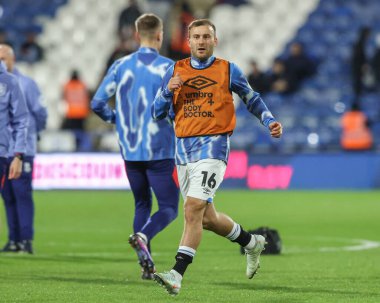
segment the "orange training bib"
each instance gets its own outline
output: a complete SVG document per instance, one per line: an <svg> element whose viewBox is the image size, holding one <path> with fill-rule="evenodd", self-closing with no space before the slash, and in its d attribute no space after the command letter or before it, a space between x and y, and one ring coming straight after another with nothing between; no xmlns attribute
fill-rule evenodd
<svg viewBox="0 0 380 303"><path fill-rule="evenodd" d="M196 69L191 66L189 58L179 61L175 64L174 75L178 72L183 82L182 87L174 91L173 101L175 116L175 131L177 137L187 137L231 133L235 127L236 119L232 93L229 88L230 82L229 62L221 59L216 59L208 68L202 69Z"/></svg>

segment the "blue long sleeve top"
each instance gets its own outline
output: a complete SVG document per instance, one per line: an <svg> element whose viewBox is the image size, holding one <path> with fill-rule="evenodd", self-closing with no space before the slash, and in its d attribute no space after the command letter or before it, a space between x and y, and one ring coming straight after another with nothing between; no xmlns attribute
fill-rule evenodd
<svg viewBox="0 0 380 303"><path fill-rule="evenodd" d="M109 123L115 123L122 156L124 160L133 161L146 161L168 159L173 159L174 155L175 137L172 123L168 118L161 121L154 121L151 116L151 112L150 108L162 82L163 77L167 69L173 62L172 60L162 56L155 49L146 47L140 47L139 50L129 55L118 60L111 66L91 102L91 108L100 118ZM110 98L115 95L116 99L116 109L111 108L108 103Z"/></svg>
<svg viewBox="0 0 380 303"><path fill-rule="evenodd" d="M229 134L218 135L176 138L176 163L180 165L209 158L218 159L227 162L230 150L230 143ZM239 67L230 61L230 87L231 91L236 93L241 98L249 112L256 116L264 126L268 127L270 123L275 121L273 116L258 93L251 88L245 76ZM170 79L173 75L174 69L174 64L166 72L161 88L154 101L151 109L153 118L159 120L169 116L174 120L174 114L172 110L173 93L168 90L167 86ZM211 65L214 61L216 57L212 56L207 61L202 62L193 57L191 59L191 64L194 69L204 69Z"/></svg>
<svg viewBox="0 0 380 303"><path fill-rule="evenodd" d="M28 121L28 112L25 100L18 81L17 77L6 71L5 65L0 60L0 157L8 157L9 149L12 143L14 144L13 153L21 153L25 154L26 150L26 141Z"/></svg>
<svg viewBox="0 0 380 303"><path fill-rule="evenodd" d="M25 155L30 156L34 156L37 150L37 139L38 133L46 127L47 116L47 112L46 108L42 104L42 97L39 89L35 81L29 77L23 74L15 68L13 71L13 73L17 78L19 82L21 90L25 98L27 109L28 107L28 118L29 122L27 130L27 142ZM13 144L11 144L9 153L11 157L14 152L13 148L14 148Z"/></svg>

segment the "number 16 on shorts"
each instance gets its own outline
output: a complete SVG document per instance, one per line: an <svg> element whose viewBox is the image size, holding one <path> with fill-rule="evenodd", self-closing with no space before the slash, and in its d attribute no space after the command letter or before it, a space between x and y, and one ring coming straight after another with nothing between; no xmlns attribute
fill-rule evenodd
<svg viewBox="0 0 380 303"><path fill-rule="evenodd" d="M182 193L184 197L188 196L211 202L216 192L223 180L226 168L226 164L224 161L216 159L204 159L196 162L178 166L178 174Z"/></svg>

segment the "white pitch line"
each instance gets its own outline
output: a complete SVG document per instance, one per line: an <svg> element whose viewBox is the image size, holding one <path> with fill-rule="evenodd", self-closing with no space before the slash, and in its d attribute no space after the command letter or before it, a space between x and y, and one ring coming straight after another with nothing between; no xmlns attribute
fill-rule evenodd
<svg viewBox="0 0 380 303"><path fill-rule="evenodd" d="M283 249L283 253L288 253L292 254L297 253L305 253L322 252L324 253L342 251L359 251L380 248L380 242L364 239L354 239L326 237L312 237L317 243L318 241L325 242L339 242L348 243L349 245L342 246L338 247L315 247L317 248L309 247L291 246L289 247L285 243Z"/></svg>
<svg viewBox="0 0 380 303"><path fill-rule="evenodd" d="M358 244L354 245L339 247L323 247L319 248L319 251L324 252L345 251L359 251L363 250L374 249L380 247L380 242L372 241L364 239L351 239L350 241Z"/></svg>

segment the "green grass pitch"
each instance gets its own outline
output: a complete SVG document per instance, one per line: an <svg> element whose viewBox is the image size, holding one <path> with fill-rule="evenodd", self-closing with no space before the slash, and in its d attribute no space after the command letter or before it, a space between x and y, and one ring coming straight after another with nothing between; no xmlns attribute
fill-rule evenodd
<svg viewBox="0 0 380 303"><path fill-rule="evenodd" d="M260 273L249 281L245 276L245 258L239 254L238 246L209 232L205 232L194 261L186 273L179 296L173 298L154 282L140 280L140 271L135 254L126 241L132 231L133 201L131 192L73 191L52 191L48 192L36 192L35 255L7 254L0 255L0 302L155 302L293 302L380 302L380 192L290 191L219 191L215 199L217 209L228 214L246 228L250 229L265 225L278 229L283 241L284 250L280 256L262 256ZM179 217L152 241L153 255L158 271L171 269L183 226L183 215L181 202ZM0 207L0 245L6 241L6 232L4 207Z"/></svg>

